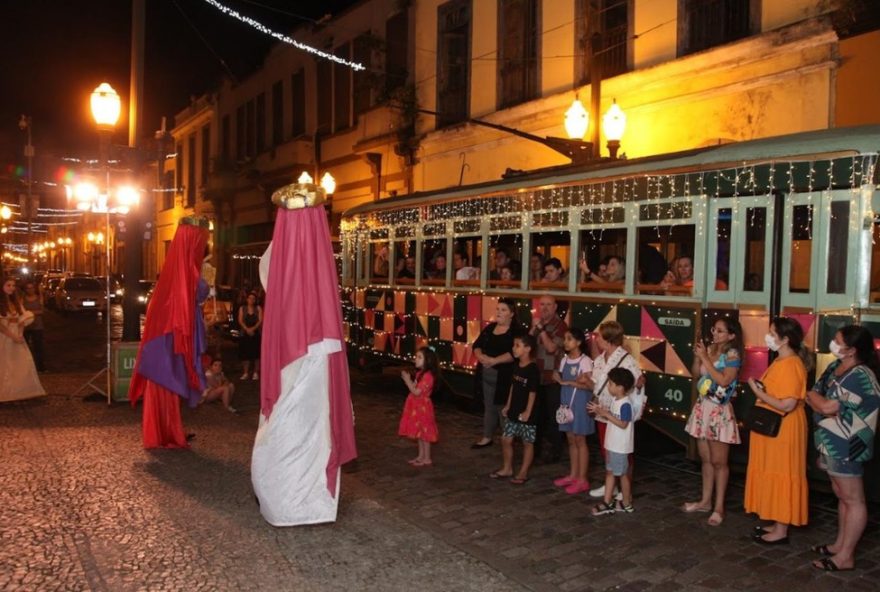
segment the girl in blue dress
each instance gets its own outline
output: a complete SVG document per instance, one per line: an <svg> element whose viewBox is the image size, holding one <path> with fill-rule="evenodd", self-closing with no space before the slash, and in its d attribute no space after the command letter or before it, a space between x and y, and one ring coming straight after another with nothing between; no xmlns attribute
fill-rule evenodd
<svg viewBox="0 0 880 592"><path fill-rule="evenodd" d="M566 434L569 449L570 465L570 473L553 481L555 486L565 488L566 493L573 494L589 491L590 487L587 478L589 453L585 437L595 432L594 418L587 413L587 405L592 398L593 383L591 377L593 367L591 358L586 354L587 346L584 331L572 326L565 334L563 346L566 353L554 375L556 382L560 384L560 410L557 416L560 431Z"/></svg>

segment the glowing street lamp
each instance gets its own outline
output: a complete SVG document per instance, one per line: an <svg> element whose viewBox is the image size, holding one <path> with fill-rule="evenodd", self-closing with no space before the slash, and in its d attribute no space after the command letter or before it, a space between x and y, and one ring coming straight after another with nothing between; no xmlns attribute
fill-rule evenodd
<svg viewBox="0 0 880 592"><path fill-rule="evenodd" d="M92 92L90 100L92 115L99 128L104 129L112 129L116 124L119 118L121 110L121 101L119 95L108 83L103 82Z"/></svg>
<svg viewBox="0 0 880 592"><path fill-rule="evenodd" d="M577 96L565 113L564 126L569 139L576 140L583 140L589 127L589 114Z"/></svg>
<svg viewBox="0 0 880 592"><path fill-rule="evenodd" d="M8 206L4 205L0 208L0 219L4 220L8 220L10 219L12 215L12 211L11 210Z"/></svg>
<svg viewBox="0 0 880 592"><path fill-rule="evenodd" d="M626 116L617 103L615 99L609 109L603 117L603 130L607 139L607 145L611 158L616 160L618 151L620 147L620 141L625 130L627 120Z"/></svg>
<svg viewBox="0 0 880 592"><path fill-rule="evenodd" d="M321 179L320 185L325 191L329 195L334 194L337 186L335 178L328 172L325 172Z"/></svg>

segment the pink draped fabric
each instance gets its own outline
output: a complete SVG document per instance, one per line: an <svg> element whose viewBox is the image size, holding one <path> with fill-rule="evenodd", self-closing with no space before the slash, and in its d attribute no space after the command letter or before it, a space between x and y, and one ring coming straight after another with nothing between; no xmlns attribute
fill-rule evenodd
<svg viewBox="0 0 880 592"><path fill-rule="evenodd" d="M309 346L325 339L339 340L343 349L328 356L331 439L331 451L326 470L328 488L335 497L338 468L356 457L356 451L348 369L343 336L338 282L325 211L321 206L295 210L279 209L274 230L269 268L262 338L261 412L267 420L281 393L281 373L284 368L307 353Z"/></svg>

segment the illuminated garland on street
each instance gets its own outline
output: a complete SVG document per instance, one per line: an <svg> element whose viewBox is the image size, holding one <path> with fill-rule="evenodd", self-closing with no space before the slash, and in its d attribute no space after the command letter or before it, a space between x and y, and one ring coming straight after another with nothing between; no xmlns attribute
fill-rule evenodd
<svg viewBox="0 0 880 592"><path fill-rule="evenodd" d="M317 56L349 67L356 71L364 70L366 68L360 63L354 62L326 52L316 48L297 41L283 34L273 31L250 17L245 16L215 0L204 0L225 14L231 16L244 23L247 24L265 34L272 36L280 41Z"/></svg>

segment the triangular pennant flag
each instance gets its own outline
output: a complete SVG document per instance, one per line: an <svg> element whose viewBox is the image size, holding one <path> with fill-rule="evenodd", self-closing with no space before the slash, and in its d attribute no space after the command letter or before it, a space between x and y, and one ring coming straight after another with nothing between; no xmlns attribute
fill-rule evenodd
<svg viewBox="0 0 880 592"><path fill-rule="evenodd" d="M415 331L417 335L426 336L428 335L428 329L429 325L428 320L428 315L416 315Z"/></svg>
<svg viewBox="0 0 880 592"><path fill-rule="evenodd" d="M406 333L405 324L405 315L400 313L395 315L394 326L394 333L398 335L402 335Z"/></svg>
<svg viewBox="0 0 880 592"><path fill-rule="evenodd" d="M668 374L691 377L690 371L681 360L671 345L666 341L665 372Z"/></svg>
<svg viewBox="0 0 880 592"><path fill-rule="evenodd" d="M648 312L646 308L642 306L641 311L641 336L659 340L664 340L666 339L663 333L659 328L654 320Z"/></svg>
<svg viewBox="0 0 880 592"><path fill-rule="evenodd" d="M443 294L440 298L439 307L439 311L438 315L442 317L453 317L454 297L452 294Z"/></svg>

